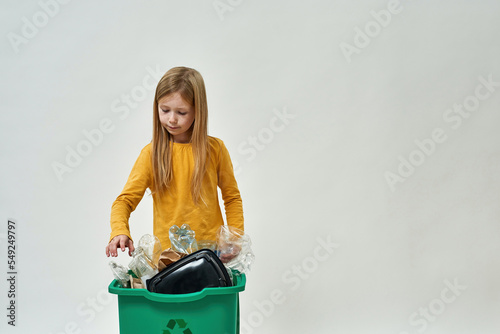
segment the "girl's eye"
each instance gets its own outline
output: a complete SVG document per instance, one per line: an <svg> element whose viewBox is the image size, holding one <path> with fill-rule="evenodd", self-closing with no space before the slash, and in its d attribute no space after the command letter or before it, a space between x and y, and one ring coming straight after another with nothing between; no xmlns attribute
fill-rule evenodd
<svg viewBox="0 0 500 334"><path fill-rule="evenodd" d="M166 113L167 112L170 110L166 110L162 109L161 110Z"/></svg>
<svg viewBox="0 0 500 334"><path fill-rule="evenodd" d="M185 115L188 113L184 112L179 112L179 114L184 116Z"/></svg>

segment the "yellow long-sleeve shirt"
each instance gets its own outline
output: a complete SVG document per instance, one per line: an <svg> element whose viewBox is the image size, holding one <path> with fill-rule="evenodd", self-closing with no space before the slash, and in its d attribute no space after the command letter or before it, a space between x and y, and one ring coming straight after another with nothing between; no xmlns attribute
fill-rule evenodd
<svg viewBox="0 0 500 334"><path fill-rule="evenodd" d="M180 226L186 222L195 231L197 240L216 240L216 234L220 226L224 224L218 200L217 187L221 188L221 194L224 202L227 224L243 230L243 213L242 202L233 169L229 153L222 140L214 137L209 137L209 160L207 160L207 168L202 185L202 192L205 203L194 204L191 193L191 179L194 167L191 143L173 143L172 160L173 178L168 192L161 196L155 193L153 179L151 153L152 145L150 144L144 147L134 165L124 189L114 202L111 211L111 233L110 240L117 235L123 234L132 239L128 222L131 213L136 208L148 187L152 191L153 203L153 234L159 238L163 249L170 247L169 230L172 225Z"/></svg>

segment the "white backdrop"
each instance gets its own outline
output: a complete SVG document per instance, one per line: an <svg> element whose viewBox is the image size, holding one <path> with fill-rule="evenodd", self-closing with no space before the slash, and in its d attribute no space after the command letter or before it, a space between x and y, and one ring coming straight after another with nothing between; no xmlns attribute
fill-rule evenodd
<svg viewBox="0 0 500 334"><path fill-rule="evenodd" d="M209 101L209 133L224 140L232 156L244 205L246 229L253 239L256 260L241 298L242 333L483 333L497 333L500 328L500 210L500 136L498 132L500 95L499 1L258 1L226 0L192 1L1 1L1 146L0 229L2 333L118 333L117 298L106 291L112 276L103 250L108 240L110 206L121 190L140 149L151 140L153 90L162 74L175 65L197 68L204 77ZM7 223L9 218L16 221L16 327L8 325ZM152 230L152 199L146 196L130 219L135 239ZM126 265L128 257L122 253L118 260Z"/></svg>

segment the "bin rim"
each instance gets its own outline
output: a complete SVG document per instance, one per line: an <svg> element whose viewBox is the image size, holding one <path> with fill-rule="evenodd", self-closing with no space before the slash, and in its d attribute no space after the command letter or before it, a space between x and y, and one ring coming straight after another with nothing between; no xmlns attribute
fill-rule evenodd
<svg viewBox="0 0 500 334"><path fill-rule="evenodd" d="M246 281L246 277L244 273L242 273L233 276L236 281L235 286L225 287L220 287L206 288L198 292L183 294L164 294L151 292L146 289L142 289L122 288L116 279L111 282L108 287L108 291L119 296L139 296L144 297L152 301L161 302L189 302L199 300L210 295L222 295L238 293L245 290Z"/></svg>

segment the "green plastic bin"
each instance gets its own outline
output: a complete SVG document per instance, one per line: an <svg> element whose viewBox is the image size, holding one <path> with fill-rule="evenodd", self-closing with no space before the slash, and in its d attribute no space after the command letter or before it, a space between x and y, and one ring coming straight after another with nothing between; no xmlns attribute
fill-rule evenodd
<svg viewBox="0 0 500 334"><path fill-rule="evenodd" d="M110 293L118 295L118 302L120 334L239 334L239 292L244 291L247 277L243 274L233 275L235 281L233 286L229 287L206 288L199 292L184 294L162 294L149 292L145 289L139 289L121 288L117 281L113 280L108 288Z"/></svg>

